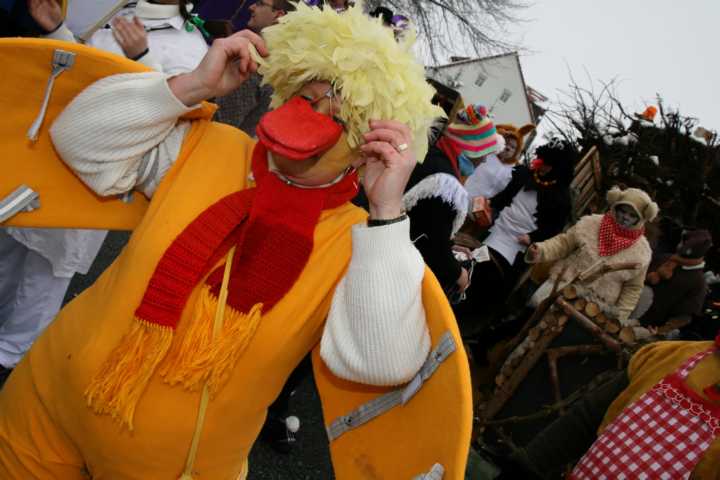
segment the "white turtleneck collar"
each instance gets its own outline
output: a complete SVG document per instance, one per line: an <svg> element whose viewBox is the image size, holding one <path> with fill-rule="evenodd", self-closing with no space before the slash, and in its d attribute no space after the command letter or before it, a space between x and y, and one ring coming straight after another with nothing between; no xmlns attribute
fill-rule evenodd
<svg viewBox="0 0 720 480"><path fill-rule="evenodd" d="M682 266L681 268L684 270L700 270L705 268L706 263L704 262L701 263L696 265L688 266Z"/></svg>
<svg viewBox="0 0 720 480"><path fill-rule="evenodd" d="M139 0L136 6L136 15L143 19L157 20L164 19L170 19L173 17L180 16L179 4L159 4L151 3L146 0ZM187 4L188 11L192 10L192 4Z"/></svg>

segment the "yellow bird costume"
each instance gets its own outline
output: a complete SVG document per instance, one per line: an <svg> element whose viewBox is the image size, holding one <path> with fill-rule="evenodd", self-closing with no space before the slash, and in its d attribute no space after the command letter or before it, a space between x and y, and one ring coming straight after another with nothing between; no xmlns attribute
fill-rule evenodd
<svg viewBox="0 0 720 480"><path fill-rule="evenodd" d="M49 126L66 104L90 84L111 74L143 71L137 64L96 50L56 41L0 40L0 60L19 67L0 78L0 99L7 115L0 118L6 173L0 181L0 197L24 183L40 194L41 208L14 216L6 225L134 230L122 254L95 284L65 307L17 368L0 394L0 474L1 478L224 479L245 478L248 453L263 423L266 409L303 356L315 347L313 358L337 478L409 478L442 470L449 479L462 479L469 445L472 413L468 366L454 319L440 286L427 269L421 294L433 351L410 384L395 388L363 385L336 377L320 359L318 344L334 292L350 261L352 225L365 221L366 213L348 203L343 188L318 204L305 258L278 298L246 306L248 287L239 293L232 287L248 280L236 272L258 273L247 254L263 247L252 243L253 210L222 238L219 247L206 255L181 303L165 304L168 292L158 292L158 277L176 271L164 267L169 252L184 247L179 239L218 204L276 180L264 164L263 150L238 130L209 121L214 108L206 104L183 117L193 121L179 155L149 202L136 193L131 202L97 197L57 157L45 127L34 144L24 139L25 131L37 114L54 49L74 52L76 64L56 82L44 124ZM357 146L367 118L390 118L407 122L416 133L418 153L423 151L424 131L433 113L428 94L417 81L421 68L409 61L408 45L395 45L392 34L355 8L341 15L302 6L267 34L271 55L264 73L280 99L287 100L298 88L281 89L275 68L285 62L289 75L301 83L315 77L334 81L348 107L339 114L348 127L348 145ZM375 74L367 73L364 62L350 63L351 56L372 54L372 49L387 49L380 59L395 55L395 68L412 68L415 74L394 76L386 59ZM336 70L311 65L304 74L289 67L309 60L296 52L310 50L322 55ZM177 313L171 328L162 324L165 307ZM306 45L300 34L305 27L316 33ZM248 176L251 166L258 184L254 189ZM346 42L357 37L361 52ZM327 37L338 37L338 45L328 45ZM323 25L326 36L316 34Z"/></svg>

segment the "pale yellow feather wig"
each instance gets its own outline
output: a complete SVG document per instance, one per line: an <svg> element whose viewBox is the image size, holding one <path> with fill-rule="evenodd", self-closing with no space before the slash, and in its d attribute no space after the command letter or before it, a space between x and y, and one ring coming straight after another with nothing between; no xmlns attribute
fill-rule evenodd
<svg viewBox="0 0 720 480"><path fill-rule="evenodd" d="M419 162L423 162L428 146L428 129L435 118L445 116L441 109L430 104L435 91L425 80L424 70L411 51L416 35L408 33L400 42L396 42L392 29L383 26L380 19L369 17L362 12L362 5L358 4L341 13L329 8L322 10L299 2L296 10L280 18L279 24L263 29L263 35L270 54L262 63L259 72L274 91L271 107L280 106L298 92L303 85L310 81L321 80L331 82L343 102L338 116L346 125L349 145L353 149L362 143L362 134L369 130L369 119L396 120L407 124L413 132L415 153Z"/></svg>

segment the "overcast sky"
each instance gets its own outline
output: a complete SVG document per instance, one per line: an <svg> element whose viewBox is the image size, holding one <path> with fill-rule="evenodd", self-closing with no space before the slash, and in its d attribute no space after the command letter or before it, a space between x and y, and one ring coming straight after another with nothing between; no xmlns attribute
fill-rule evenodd
<svg viewBox="0 0 720 480"><path fill-rule="evenodd" d="M557 98L557 90L567 87L569 68L582 86L587 84L586 69L594 79L607 81L617 77L619 82L618 92L625 103L640 112L645 105L652 103L656 93L662 94L666 105L680 108L682 114L698 117L702 125L709 129L720 130L720 0L534 0L535 4L521 14L528 20L511 28L517 40L530 51L523 53L521 60L527 83L552 99Z"/></svg>

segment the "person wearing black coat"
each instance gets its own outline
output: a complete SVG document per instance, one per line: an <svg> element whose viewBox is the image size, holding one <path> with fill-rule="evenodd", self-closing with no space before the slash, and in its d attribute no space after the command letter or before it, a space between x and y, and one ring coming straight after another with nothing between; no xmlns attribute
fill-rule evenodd
<svg viewBox="0 0 720 480"><path fill-rule="evenodd" d="M476 265L466 295L466 300L454 307L457 316L463 321L471 321L482 313L497 309L503 305L525 267L523 259L524 252L531 243L543 241L561 232L569 219L571 208L569 186L572 179L577 152L570 143L556 139L536 150L536 159L529 168L522 164L515 167L511 180L505 189L490 200L495 220L484 243L488 248L490 260Z"/></svg>
<svg viewBox="0 0 720 480"><path fill-rule="evenodd" d="M454 257L452 239L465 221L470 205L470 197L460 181L463 165L473 165L497 151L496 129L484 105L469 105L457 115L456 121L447 126L437 141L432 141L423 163L417 165L411 175L404 196L405 209L410 219L411 239L451 300L456 300L469 284L469 273Z"/></svg>
<svg viewBox="0 0 720 480"><path fill-rule="evenodd" d="M462 225L468 212L470 198L456 175L452 165L444 152L436 146L431 146L422 164L418 164L413 171L407 185L404 197L405 208L410 220L410 230L411 238L428 266L434 273L446 293L453 290L463 275L463 270L460 264L455 258L452 250L453 244L452 239Z"/></svg>

